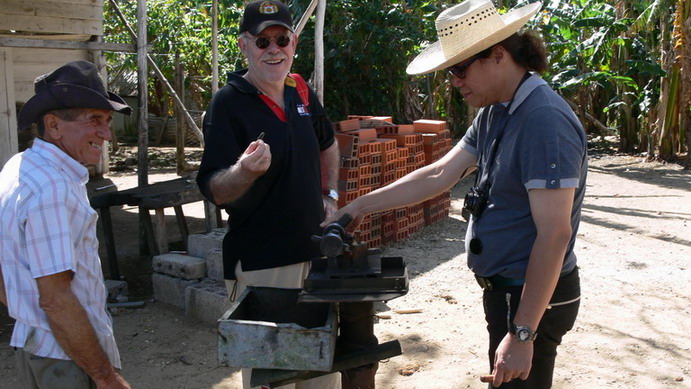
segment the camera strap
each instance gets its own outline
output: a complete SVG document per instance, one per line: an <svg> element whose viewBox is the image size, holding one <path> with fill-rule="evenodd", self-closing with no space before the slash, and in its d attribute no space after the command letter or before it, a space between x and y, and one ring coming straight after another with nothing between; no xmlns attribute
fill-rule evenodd
<svg viewBox="0 0 691 389"><path fill-rule="evenodd" d="M484 156L481 148L478 160L480 163L481 174L476 175L476 180L475 185L481 193L488 194L490 186L489 182L489 178L499 144L501 141L508 123L510 109L515 98L516 93L520 87L531 75L529 72L526 72L516 88L510 101L505 107L503 103L494 104L486 114L483 113L485 117L484 119L488 137L491 135L490 131L491 127L497 128L497 134L493 140L487 155L487 159L483 161Z"/></svg>

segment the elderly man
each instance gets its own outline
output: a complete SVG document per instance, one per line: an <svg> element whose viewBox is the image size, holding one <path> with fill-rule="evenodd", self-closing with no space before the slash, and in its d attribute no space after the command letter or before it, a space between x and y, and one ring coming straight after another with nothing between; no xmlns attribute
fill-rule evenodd
<svg viewBox="0 0 691 389"><path fill-rule="evenodd" d="M210 200L229 213L228 232L223 241L224 277L232 301L249 285L284 288L301 288L310 268L310 260L321 255L310 237L321 233L320 222L337 208L337 180L339 152L331 124L318 98L299 75L290 73L298 39L293 30L290 12L286 5L277 1L267 0L247 3L240 26L239 47L247 61L248 69L229 74L227 84L214 95L204 120L205 148L197 179L201 191ZM324 389L340 387L339 376L332 374L296 384L296 388L315 388ZM249 387L249 375L247 370L242 373L245 388Z"/></svg>
<svg viewBox="0 0 691 389"><path fill-rule="evenodd" d="M105 141L111 139L110 126L113 111L129 114L131 110L119 96L107 92L95 66L88 61L74 61L38 78L35 82L35 95L23 106L18 118L20 131L35 123L38 127L38 136L31 148L11 158L0 173L0 286L6 293L0 299L8 307L9 313L16 320L10 344L15 348L21 382L25 388L130 388L119 372L121 362L113 333L112 320L106 309L107 292L103 281L96 234L97 213L89 206L85 184L88 180L88 166L99 163Z"/></svg>
<svg viewBox="0 0 691 389"><path fill-rule="evenodd" d="M439 41L432 44L416 57L407 68L408 74L422 74L445 69L449 71L451 85L457 88L469 105L482 109L461 141L439 161L418 170L387 186L359 198L340 210L332 219L336 220L346 213L355 217L351 229L368 213L399 207L424 200L450 188L469 171L478 168L477 181L467 196L464 210L470 221L466 236L467 263L483 289L483 303L489 338L490 387L539 389L551 387L557 348L564 334L573 327L579 309L580 283L574 247L586 185L587 165L586 135L579 121L566 102L538 76L548 68L546 49L540 38L532 31L519 31L540 9L540 2L516 8L500 15L490 0L467 0L443 11L436 20Z"/></svg>

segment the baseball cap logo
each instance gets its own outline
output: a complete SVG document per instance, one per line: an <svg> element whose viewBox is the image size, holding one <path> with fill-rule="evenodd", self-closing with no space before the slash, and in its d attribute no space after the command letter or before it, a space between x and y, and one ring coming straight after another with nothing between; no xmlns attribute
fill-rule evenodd
<svg viewBox="0 0 691 389"><path fill-rule="evenodd" d="M278 13L278 6L272 2L268 1L262 3L259 8L259 12L262 14L274 14Z"/></svg>

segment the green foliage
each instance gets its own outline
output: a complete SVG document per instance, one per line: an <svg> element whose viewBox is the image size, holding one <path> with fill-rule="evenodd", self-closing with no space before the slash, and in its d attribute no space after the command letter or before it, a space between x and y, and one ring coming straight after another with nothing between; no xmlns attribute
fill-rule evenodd
<svg viewBox="0 0 691 389"><path fill-rule="evenodd" d="M434 2L418 0L398 1L336 0L327 2L324 43L325 47L325 105L332 119L339 120L350 114L393 115L396 121L403 117L404 85L411 80L405 72L406 66L420 50L423 42L435 40L434 19L439 10ZM314 24L309 22L302 35L294 70L307 76L311 73L314 66Z"/></svg>
<svg viewBox="0 0 691 389"><path fill-rule="evenodd" d="M148 0L147 5L147 30L150 55L169 81L174 80L175 54L179 52L179 61L187 75L186 85L199 109L205 109L211 96L212 50L211 0ZM219 62L221 75L230 70L241 56L235 42L240 18L243 0L220 0L219 5L218 32ZM129 33L109 2L104 3L104 22L105 40L111 42L133 42ZM116 53L108 52L107 56L108 64L114 69L109 69L109 74L121 74L123 68L130 72L135 72L137 66L136 53ZM157 79L150 75L149 82L150 103L154 111L163 107L173 107L163 103L168 96ZM118 1L118 6L136 33L136 1Z"/></svg>
<svg viewBox="0 0 691 389"><path fill-rule="evenodd" d="M670 18L678 3L688 5L689 1L655 0L622 0L615 2L580 0L565 2L543 0L543 11L527 25L541 32L550 54L550 67L543 78L567 99L574 102L608 127L616 129L622 138L621 150L634 152L640 141L653 132L654 113L660 101L661 80L666 80L670 65L669 59L673 39ZM351 114L393 115L395 121L401 123L421 117L446 119L457 135L461 135L468 119L467 106L442 71L416 78L404 73L408 63L430 43L436 41L435 19L441 10L451 5L446 1L414 0L328 0L327 5L324 40L325 48L325 107L333 120L340 120ZM201 110L209 103L211 89L211 0L148 0L148 27L152 56L169 80L173 80L175 52L188 75L187 84ZM244 62L235 42L244 0L219 0L219 60L222 85L227 72L242 67ZM293 70L309 78L314 68L314 16L301 35ZM131 42L131 38L106 1L105 40L112 42ZM135 73L137 57L133 54L108 53L109 74L119 74L120 67ZM171 107L163 103L168 98L154 77L150 77L150 106ZM135 25L136 1L118 0L130 24ZM296 24L309 4L310 0L290 0L290 4ZM504 0L502 12L535 0Z"/></svg>

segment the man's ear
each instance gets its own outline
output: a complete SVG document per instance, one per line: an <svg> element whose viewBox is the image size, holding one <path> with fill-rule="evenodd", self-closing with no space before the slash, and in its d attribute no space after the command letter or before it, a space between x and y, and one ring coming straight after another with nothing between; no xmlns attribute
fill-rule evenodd
<svg viewBox="0 0 691 389"><path fill-rule="evenodd" d="M247 56L246 51L245 53L246 47L246 39L242 35L237 38L237 43L239 48L245 57Z"/></svg>
<svg viewBox="0 0 691 389"><path fill-rule="evenodd" d="M492 50L492 52L491 56L495 61L498 64L504 59L507 53L506 50L503 46L499 45L495 45Z"/></svg>
<svg viewBox="0 0 691 389"><path fill-rule="evenodd" d="M47 137L49 139L59 139L61 136L61 132L58 126L59 122L58 117L52 113L48 113L43 116L44 132L44 137Z"/></svg>

